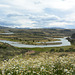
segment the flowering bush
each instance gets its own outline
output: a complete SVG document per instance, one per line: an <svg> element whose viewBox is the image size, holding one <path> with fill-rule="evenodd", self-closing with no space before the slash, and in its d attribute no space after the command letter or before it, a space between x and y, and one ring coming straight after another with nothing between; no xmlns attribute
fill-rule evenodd
<svg viewBox="0 0 75 75"><path fill-rule="evenodd" d="M50 54L48 53L40 53L40 54L35 56L35 57L26 56L25 58L22 58L18 56L9 60L10 61L5 61L1 64L0 69L0 75L75 75L75 55L71 54L68 54L70 55L60 57L57 55L50 56Z"/></svg>

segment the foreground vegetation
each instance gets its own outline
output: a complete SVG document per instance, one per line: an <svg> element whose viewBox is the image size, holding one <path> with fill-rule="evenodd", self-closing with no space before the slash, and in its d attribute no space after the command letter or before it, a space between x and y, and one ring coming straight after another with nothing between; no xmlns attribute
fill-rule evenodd
<svg viewBox="0 0 75 75"><path fill-rule="evenodd" d="M0 74L3 75L75 75L75 54L74 53L72 54L59 54L61 55L57 54L44 53L46 52L42 53L39 54L34 56L28 55L25 56L27 57L17 56L16 57L11 59L12 60L6 61L4 61L1 65L0 70Z"/></svg>

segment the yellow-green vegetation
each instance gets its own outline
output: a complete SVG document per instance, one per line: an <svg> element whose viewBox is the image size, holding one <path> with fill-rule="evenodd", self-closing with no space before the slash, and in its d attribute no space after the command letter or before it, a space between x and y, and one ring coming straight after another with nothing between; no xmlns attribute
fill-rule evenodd
<svg viewBox="0 0 75 75"><path fill-rule="evenodd" d="M36 51L45 52L75 52L75 46L73 45L69 46L65 46L59 47L51 47L39 48L25 48L27 49Z"/></svg>
<svg viewBox="0 0 75 75"><path fill-rule="evenodd" d="M13 57L17 55L23 54L29 51L29 49L22 49L24 48L20 49L22 48L17 48L5 43L0 43L0 62L4 60L8 60Z"/></svg>
<svg viewBox="0 0 75 75"><path fill-rule="evenodd" d="M4 30L2 29L0 29L0 33L4 33Z"/></svg>
<svg viewBox="0 0 75 75"><path fill-rule="evenodd" d="M6 61L2 62L1 66L0 67L0 74L3 75L75 75L75 53L69 54L58 54L52 53L54 54L50 53L44 53L46 52L42 53L41 53L37 55L33 56L29 55L25 55L25 57L20 56L22 55L18 56L17 56L13 58L8 61Z"/></svg>
<svg viewBox="0 0 75 75"><path fill-rule="evenodd" d="M2 35L0 36L0 40L8 40L9 41L19 42L23 44L31 44L31 45L48 45L49 43L46 43L46 42L50 42L50 41L60 41L60 39L54 39L54 38L50 38L50 37L49 38L43 38L41 37L39 38L38 37L36 38L35 36L34 38L27 38L26 36L25 38L22 37L21 39L20 37L17 38L17 36L16 35ZM50 43L50 44L61 44L61 43ZM44 42L44 43L37 43L37 42ZM23 35L23 34L22 34ZM38 39L37 38L38 38Z"/></svg>

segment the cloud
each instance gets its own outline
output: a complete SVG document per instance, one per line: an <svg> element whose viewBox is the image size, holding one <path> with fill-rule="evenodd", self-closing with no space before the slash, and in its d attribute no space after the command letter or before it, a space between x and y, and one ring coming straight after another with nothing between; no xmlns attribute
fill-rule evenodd
<svg viewBox="0 0 75 75"><path fill-rule="evenodd" d="M75 1L73 0L63 0L65 1L61 0L11 0L13 1L9 0L0 0L0 19L1 17L0 25L17 27L26 27L37 28L35 27L39 28L42 27L40 28L47 27L64 27L66 28L70 26L70 29L72 25L72 28L75 24Z"/></svg>
<svg viewBox="0 0 75 75"><path fill-rule="evenodd" d="M71 14L66 15L64 19L67 21L74 22L75 20L75 13L71 13Z"/></svg>
<svg viewBox="0 0 75 75"><path fill-rule="evenodd" d="M32 21L28 19L29 20L25 19L26 20L22 19L20 20L19 20L12 22L18 25L14 27L18 27L25 28L26 27L33 28L35 25L31 23L35 23L35 21Z"/></svg>
<svg viewBox="0 0 75 75"><path fill-rule="evenodd" d="M54 27L64 27L64 28L68 25L72 25L73 23L61 22L53 22L51 23L47 26Z"/></svg>
<svg viewBox="0 0 75 75"><path fill-rule="evenodd" d="M75 1L73 0L64 0L66 1L58 0L11 0L13 1L9 0L11 1L7 0L7 3L10 5L16 7L14 8L24 9L30 11L39 12L43 12L43 9L46 8L51 8L58 9L64 11L65 10L69 10L75 7L75 3L74 5ZM6 0L2 0L4 1Z"/></svg>
<svg viewBox="0 0 75 75"><path fill-rule="evenodd" d="M11 6L8 5L0 4L0 8L9 8Z"/></svg>

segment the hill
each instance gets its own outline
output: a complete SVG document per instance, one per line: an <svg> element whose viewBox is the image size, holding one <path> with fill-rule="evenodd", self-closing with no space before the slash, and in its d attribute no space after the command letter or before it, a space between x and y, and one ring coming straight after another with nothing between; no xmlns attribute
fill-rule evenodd
<svg viewBox="0 0 75 75"><path fill-rule="evenodd" d="M73 34L72 34L71 38L75 39L75 33Z"/></svg>
<svg viewBox="0 0 75 75"><path fill-rule="evenodd" d="M9 27L0 26L0 29L8 29Z"/></svg>

